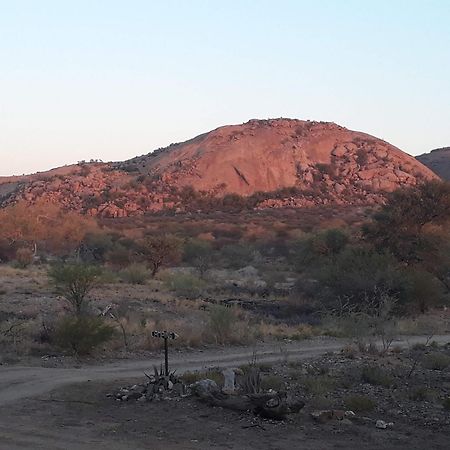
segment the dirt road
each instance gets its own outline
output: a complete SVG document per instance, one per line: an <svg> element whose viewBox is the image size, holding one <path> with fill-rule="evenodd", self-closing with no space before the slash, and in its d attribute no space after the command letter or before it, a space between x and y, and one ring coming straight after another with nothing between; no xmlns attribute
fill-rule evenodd
<svg viewBox="0 0 450 450"><path fill-rule="evenodd" d="M9 367L0 367L0 406L22 399L41 395L65 385L90 381L108 381L143 377L143 372L150 370L161 363L161 357L138 361L124 361L98 366L83 366L79 368L54 368L13 366ZM232 348L172 354L170 363L171 369L177 369L178 373L190 370L200 370L212 367L238 366L250 362L255 354L259 362L272 362L285 359L304 359L321 355L331 351L337 351L345 345L348 341L333 339L313 339L306 341L283 343L260 344L254 347L242 348ZM400 340L393 345L404 346L419 342L425 342L426 338L422 337L408 337ZM437 336L432 339L440 343L450 342L450 336Z"/></svg>
<svg viewBox="0 0 450 450"><path fill-rule="evenodd" d="M142 361L122 361L100 366L85 366L78 368L10 367L0 366L0 450L81 450L94 448L98 450L151 450L221 449L250 450L258 447L262 450L286 450L298 447L299 441L304 450L346 448L376 449L380 448L417 450L426 444L430 449L447 449L446 434L438 435L433 431L399 426L393 431L378 432L373 426L337 427L314 424L301 414L286 423L264 423L260 426L252 421L251 415L241 415L218 408L211 408L190 399L178 402L115 402L105 396L127 379L143 379L143 372L162 362L161 357ZM307 341L278 344L266 344L251 348L235 348L179 353L171 352L171 367L180 371L240 365L251 361L255 351L259 362L292 361L318 356L341 349L347 341L332 339L316 339ZM424 337L413 337L394 343L403 346L425 341ZM433 338L440 343L450 342L450 335Z"/></svg>

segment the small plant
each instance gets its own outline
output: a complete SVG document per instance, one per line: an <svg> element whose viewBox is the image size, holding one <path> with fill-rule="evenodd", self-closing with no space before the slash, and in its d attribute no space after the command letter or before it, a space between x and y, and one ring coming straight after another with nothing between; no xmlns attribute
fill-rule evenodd
<svg viewBox="0 0 450 450"><path fill-rule="evenodd" d="M149 276L148 270L144 265L138 264L133 264L128 267L120 272L120 275L123 281L130 284L137 285L143 285L146 281Z"/></svg>
<svg viewBox="0 0 450 450"><path fill-rule="evenodd" d="M355 412L367 412L371 411L375 408L376 404L372 399L367 396L361 395L353 395L346 398L344 402L346 408Z"/></svg>
<svg viewBox="0 0 450 450"><path fill-rule="evenodd" d="M382 369L378 367L371 366L367 366L362 369L361 379L364 383L368 383L374 385L382 386L387 388L392 385L392 378Z"/></svg>
<svg viewBox="0 0 450 450"><path fill-rule="evenodd" d="M175 274L165 278L165 284L170 290L174 291L177 295L181 297L185 297L189 299L195 299L201 296L206 284L203 280L194 276L187 274Z"/></svg>
<svg viewBox="0 0 450 450"><path fill-rule="evenodd" d="M445 369L450 366L450 356L443 353L438 352L434 352L425 356L422 362L423 366L428 369L433 370L437 370L441 371Z"/></svg>
<svg viewBox="0 0 450 450"><path fill-rule="evenodd" d="M114 336L114 328L106 323L99 317L78 316L76 317L70 316L62 319L56 326L54 338L55 342L61 349L69 351L76 355L81 356L89 354L98 346L107 342Z"/></svg>

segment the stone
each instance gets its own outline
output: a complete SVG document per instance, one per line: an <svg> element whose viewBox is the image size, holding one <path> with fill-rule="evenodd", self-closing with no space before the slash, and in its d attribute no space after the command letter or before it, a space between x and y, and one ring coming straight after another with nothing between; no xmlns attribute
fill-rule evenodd
<svg viewBox="0 0 450 450"><path fill-rule="evenodd" d="M386 422L382 420L377 420L376 423L376 428L381 429L385 429L390 428L394 426L394 423L392 422Z"/></svg>
<svg viewBox="0 0 450 450"><path fill-rule="evenodd" d="M214 380L209 379L205 379L197 382L191 385L190 387L193 392L199 395L205 395L219 392L220 390L217 384Z"/></svg>
<svg viewBox="0 0 450 450"><path fill-rule="evenodd" d="M232 368L227 368L222 371L222 373L224 377L224 386L222 390L222 391L226 393L231 394L235 393L235 372Z"/></svg>

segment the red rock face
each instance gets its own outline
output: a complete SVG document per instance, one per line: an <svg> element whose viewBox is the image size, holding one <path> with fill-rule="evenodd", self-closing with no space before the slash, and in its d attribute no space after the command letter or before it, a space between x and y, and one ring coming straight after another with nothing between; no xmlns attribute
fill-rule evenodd
<svg viewBox="0 0 450 450"><path fill-rule="evenodd" d="M329 165L336 178L342 177L342 185L358 184L379 190L391 190L402 184L414 184L419 178L432 178L436 176L412 157L383 141L363 133L351 131L332 123L315 122L284 119L253 120L241 125L222 127L181 144L174 145L154 156L150 155L132 160L142 172L150 173L178 186L192 186L196 189L245 195L260 191L272 191L291 186L307 186L318 182L316 173L328 169L325 165Z"/></svg>
<svg viewBox="0 0 450 450"><path fill-rule="evenodd" d="M259 192L269 193L255 203L255 208L301 207L319 204L368 204L382 201L384 194L404 185L413 185L421 180L437 178L435 174L412 157L386 142L363 133L351 131L335 124L285 119L253 120L241 125L222 127L181 144L176 144L150 154L117 164L90 164L50 176L28 177L14 195L7 196L9 202L22 198L31 203L40 197L60 204L65 208L106 217L123 217L168 209L189 209L189 200L178 193L189 186L209 197L220 197L232 193L247 197ZM296 188L288 194L282 194L286 188Z"/></svg>

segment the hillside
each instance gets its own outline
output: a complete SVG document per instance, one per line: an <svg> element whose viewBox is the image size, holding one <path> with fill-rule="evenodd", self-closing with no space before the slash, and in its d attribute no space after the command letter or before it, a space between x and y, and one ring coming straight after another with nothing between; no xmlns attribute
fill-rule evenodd
<svg viewBox="0 0 450 450"><path fill-rule="evenodd" d="M418 161L419 161L445 180L450 180L450 147L445 147L433 150L428 153L423 154L416 157Z"/></svg>
<svg viewBox="0 0 450 450"><path fill-rule="evenodd" d="M241 207L252 208L313 206L319 204L369 204L381 202L385 193L404 185L412 185L421 180L436 178L435 174L412 157L386 142L366 134L349 130L333 123L280 119L253 120L241 125L224 126L181 143L120 163L89 163L71 167L61 173L43 173L16 181L0 184L0 195L3 199L3 205L22 199L31 203L41 200L57 203L68 209L105 217L122 217L166 210L184 211L228 208L237 204Z"/></svg>

